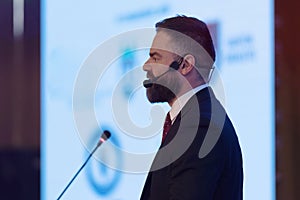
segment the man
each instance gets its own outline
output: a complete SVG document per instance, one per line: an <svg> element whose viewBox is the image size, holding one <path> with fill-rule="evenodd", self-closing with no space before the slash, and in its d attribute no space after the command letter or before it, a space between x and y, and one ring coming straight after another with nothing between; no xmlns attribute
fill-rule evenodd
<svg viewBox="0 0 300 200"><path fill-rule="evenodd" d="M215 52L210 34L205 23L195 18L183 16L176 16L157 23L156 28L157 32L154 38L150 51L150 56L143 67L147 74L148 80L144 81L144 85L147 89L147 98L151 103L166 102L172 107L167 115L162 138L162 143L151 167L140 200L200 200L220 200L237 200L243 198L243 180L242 157L238 140L233 126L224 109L216 98L208 83L215 59Z"/></svg>

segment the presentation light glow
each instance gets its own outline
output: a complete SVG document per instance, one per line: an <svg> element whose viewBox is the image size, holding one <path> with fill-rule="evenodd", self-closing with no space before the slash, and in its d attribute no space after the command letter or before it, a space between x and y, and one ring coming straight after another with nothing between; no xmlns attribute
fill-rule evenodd
<svg viewBox="0 0 300 200"><path fill-rule="evenodd" d="M109 130L112 134L111 138L99 149L66 194L64 198L73 200L86 199L92 200L101 199L106 200L119 199L126 200L139 199L151 161L160 142L164 117L169 108L167 104L149 104L145 94L145 89L142 84L147 75L142 70L142 65L148 58L149 48L155 33L154 24L162 19L180 14L197 17L208 24L215 45L217 58L211 84L217 96L226 109L236 129L242 150L244 166L244 200L275 200L275 147L274 102L274 36L273 1L250 0L246 1L232 0L230 8L226 3L215 0L208 1L200 0L188 0L184 3L170 0L155 2L133 0L129 3L124 1L103 3L97 0L86 1L58 0L42 0L41 37L41 67L41 130L42 134L41 151L41 191L41 200L55 199L72 176L98 142L105 142L104 138L99 139L99 130ZM23 0L14 0L14 36L22 34L24 4ZM152 29L152 31L139 31Z"/></svg>

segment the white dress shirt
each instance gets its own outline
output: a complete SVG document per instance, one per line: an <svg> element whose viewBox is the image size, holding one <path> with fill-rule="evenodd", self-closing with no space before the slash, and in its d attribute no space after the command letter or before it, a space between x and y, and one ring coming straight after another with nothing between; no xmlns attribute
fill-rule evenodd
<svg viewBox="0 0 300 200"><path fill-rule="evenodd" d="M209 86L207 85L209 84L203 84L189 91L181 96L175 100L169 112L172 123L173 124L177 116L181 110L191 97L201 90Z"/></svg>

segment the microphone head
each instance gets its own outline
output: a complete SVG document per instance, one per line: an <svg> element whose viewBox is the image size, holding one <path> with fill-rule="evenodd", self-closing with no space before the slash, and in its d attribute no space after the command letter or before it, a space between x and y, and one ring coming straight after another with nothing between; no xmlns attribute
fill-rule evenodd
<svg viewBox="0 0 300 200"><path fill-rule="evenodd" d="M111 133L109 131L105 130L104 131L102 135L101 134L101 139L103 139L105 141L111 137Z"/></svg>
<svg viewBox="0 0 300 200"><path fill-rule="evenodd" d="M148 88L152 86L153 84L153 80L152 82L149 78L148 80L144 80L143 82L143 86L146 88Z"/></svg>

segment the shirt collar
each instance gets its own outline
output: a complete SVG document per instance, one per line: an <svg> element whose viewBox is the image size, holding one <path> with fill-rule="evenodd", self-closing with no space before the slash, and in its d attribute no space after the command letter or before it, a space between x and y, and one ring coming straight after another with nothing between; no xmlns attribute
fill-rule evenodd
<svg viewBox="0 0 300 200"><path fill-rule="evenodd" d="M192 96L201 90L209 86L207 85L209 84L203 84L189 91L181 96L175 100L169 112L172 123L174 122L176 117L187 102Z"/></svg>

